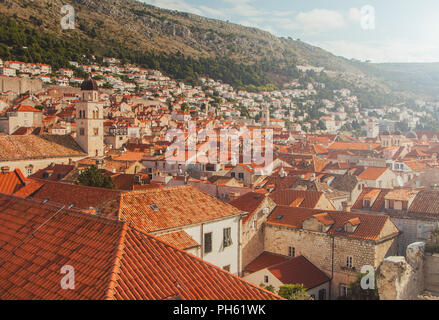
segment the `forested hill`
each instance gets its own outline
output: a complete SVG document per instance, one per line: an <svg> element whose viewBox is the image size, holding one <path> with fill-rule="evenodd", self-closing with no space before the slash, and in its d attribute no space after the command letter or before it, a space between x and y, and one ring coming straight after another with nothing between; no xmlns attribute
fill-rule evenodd
<svg viewBox="0 0 439 320"><path fill-rule="evenodd" d="M209 76L231 84L236 87L244 87L256 90L272 89L301 76L296 67L300 65L309 65L325 68L335 82L328 86L344 85L346 79L352 84L359 79L363 80L354 84L362 88L373 88L375 94L388 91L389 86L370 73L367 65L335 56L321 49L296 40L276 37L267 32L230 23L180 12L161 9L132 0L71 0L67 2L75 8L76 18L76 28L72 30L62 30L60 23L63 16L60 9L66 2L59 0L0 0L0 58L5 59L19 59L24 61L49 63L56 68L66 66L69 60L80 61L93 55L100 59L104 56L111 56L146 67L158 69L175 78L192 84L196 82L199 76Z"/></svg>

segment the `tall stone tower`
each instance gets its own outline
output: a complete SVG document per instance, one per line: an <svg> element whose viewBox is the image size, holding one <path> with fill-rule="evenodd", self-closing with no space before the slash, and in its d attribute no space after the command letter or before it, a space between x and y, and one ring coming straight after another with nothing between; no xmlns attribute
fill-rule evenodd
<svg viewBox="0 0 439 320"><path fill-rule="evenodd" d="M266 104L263 106L262 119L265 126L269 126L270 124L270 117L269 104Z"/></svg>
<svg viewBox="0 0 439 320"><path fill-rule="evenodd" d="M378 124L375 119L370 119L367 123L367 137L370 138L376 138L379 134L379 128Z"/></svg>
<svg viewBox="0 0 439 320"><path fill-rule="evenodd" d="M76 109L77 141L77 142L86 153L91 157L100 157L104 156L104 149L103 136L104 132L103 125L103 104L99 103L99 99L98 86L95 80L87 79L81 84L81 102L77 104Z"/></svg>

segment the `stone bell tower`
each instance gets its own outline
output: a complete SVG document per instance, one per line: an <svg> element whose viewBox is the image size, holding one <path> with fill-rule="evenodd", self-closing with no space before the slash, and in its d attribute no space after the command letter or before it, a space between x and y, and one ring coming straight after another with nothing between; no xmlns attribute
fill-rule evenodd
<svg viewBox="0 0 439 320"><path fill-rule="evenodd" d="M99 97L98 86L95 80L87 79L81 84L81 102L76 105L77 142L86 153L91 157L100 157L104 156L104 141L103 137L104 133L103 124L103 104L99 103Z"/></svg>

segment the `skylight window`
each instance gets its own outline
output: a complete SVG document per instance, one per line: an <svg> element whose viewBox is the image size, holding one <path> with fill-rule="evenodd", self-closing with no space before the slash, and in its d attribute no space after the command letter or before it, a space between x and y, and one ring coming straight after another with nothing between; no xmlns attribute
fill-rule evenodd
<svg viewBox="0 0 439 320"><path fill-rule="evenodd" d="M151 204L150 207L152 210L157 211L159 210L159 207L155 204Z"/></svg>

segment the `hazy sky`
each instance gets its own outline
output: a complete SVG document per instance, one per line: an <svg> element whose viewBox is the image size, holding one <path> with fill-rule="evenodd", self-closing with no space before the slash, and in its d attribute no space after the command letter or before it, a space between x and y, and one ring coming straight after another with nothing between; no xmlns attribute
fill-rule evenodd
<svg viewBox="0 0 439 320"><path fill-rule="evenodd" d="M376 62L439 62L439 0L299 0L143 0L139 0L144 2L164 8L187 12L266 30L278 36L292 37L323 48L337 55ZM375 12L375 29L370 29L373 25L370 20L366 19L361 10L366 6L372 7Z"/></svg>

